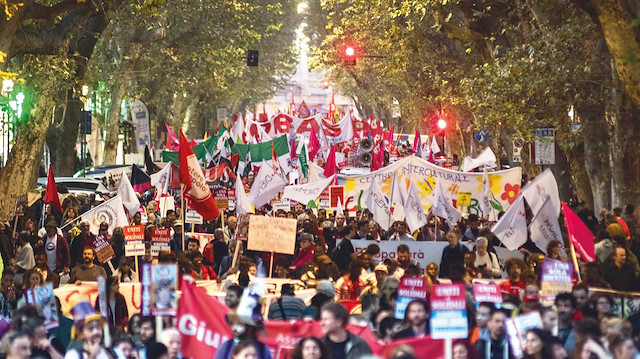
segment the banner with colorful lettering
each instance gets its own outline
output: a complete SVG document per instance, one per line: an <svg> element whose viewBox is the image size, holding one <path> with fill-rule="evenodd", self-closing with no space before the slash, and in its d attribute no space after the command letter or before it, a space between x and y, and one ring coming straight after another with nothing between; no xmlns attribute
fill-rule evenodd
<svg viewBox="0 0 640 359"><path fill-rule="evenodd" d="M415 183L424 208L429 209L433 200L437 179L441 182L445 195L455 207L460 193L471 193L470 205L459 209L466 213L474 213L480 215L479 201L481 197L482 183L482 173L474 173L462 172L446 169L433 164L416 156L409 156L401 159L379 170L361 175L338 175L338 184L344 186L345 192L345 201L344 206L350 211L356 211L359 203L364 207L365 197L372 179L377 178L383 193L389 202L394 172L401 184L405 186L405 194L412 180ZM489 215L490 219L496 219L498 213L507 209L515 200L520 192L521 184L521 167L516 167L511 169L492 172L488 174L490 185L490 200L492 209ZM323 168L311 163L310 168L310 182L324 179Z"/></svg>

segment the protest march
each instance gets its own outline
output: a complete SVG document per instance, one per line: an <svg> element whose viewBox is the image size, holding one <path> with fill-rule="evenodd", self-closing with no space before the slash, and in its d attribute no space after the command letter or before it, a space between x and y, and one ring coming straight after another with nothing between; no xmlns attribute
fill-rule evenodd
<svg viewBox="0 0 640 359"><path fill-rule="evenodd" d="M379 123L360 120L347 114L335 122L318 115L301 118L281 113L254 121L238 115L229 130L221 125L214 136L194 141L166 126L169 136L160 161L153 161L147 148L145 165L107 171L104 184L112 189L110 196L81 198L57 185L51 167L43 194L19 198L15 219L5 225L0 250L3 265L0 289L0 351L9 358L20 344L35 358L305 358L321 359L332 358L635 358L640 325L640 224L634 205L602 210L597 217L584 203L561 201L555 175L549 168L527 181L520 167L501 168L489 147L478 156L455 163L443 158L437 140L415 133L413 145ZM353 166L366 169L357 173L344 171Z"/></svg>

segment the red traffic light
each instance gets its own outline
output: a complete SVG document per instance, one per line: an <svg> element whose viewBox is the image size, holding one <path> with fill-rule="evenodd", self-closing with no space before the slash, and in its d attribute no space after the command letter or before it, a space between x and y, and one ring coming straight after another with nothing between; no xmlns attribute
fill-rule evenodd
<svg viewBox="0 0 640 359"><path fill-rule="evenodd" d="M324 89L328 89L330 86L330 82L327 80L323 80L322 83L322 85Z"/></svg>
<svg viewBox="0 0 640 359"><path fill-rule="evenodd" d="M447 123L445 119L441 118L439 118L436 123L437 127L441 130L445 130L447 126Z"/></svg>
<svg viewBox="0 0 640 359"><path fill-rule="evenodd" d="M342 55L344 64L347 65L351 66L356 65L356 63L358 55L358 51L355 45L350 43L346 44L345 44L342 50Z"/></svg>
<svg viewBox="0 0 640 359"><path fill-rule="evenodd" d="M434 115L428 120L430 132L433 134L438 135L444 134L448 129L450 120L442 113L439 113Z"/></svg>

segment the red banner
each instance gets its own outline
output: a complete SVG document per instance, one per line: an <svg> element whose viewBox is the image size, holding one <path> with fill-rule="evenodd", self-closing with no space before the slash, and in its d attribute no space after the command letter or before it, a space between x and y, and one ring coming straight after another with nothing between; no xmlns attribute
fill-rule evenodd
<svg viewBox="0 0 640 359"><path fill-rule="evenodd" d="M225 321L225 314L231 310L222 303L206 294L202 288L197 288L194 283L183 281L181 289L182 293L178 307L178 329L182 336L182 357L205 358L214 357L217 349L228 339L233 336ZM270 348L274 359L289 359L295 346L300 339L311 336L322 338L323 334L319 321L265 321L265 330L259 339ZM444 359L444 341L432 339L428 337L416 339L397 341L384 345L379 343L374 335L368 327L349 325L347 329L367 342L375 355L389 357L394 348L401 344L412 346L418 358L425 358Z"/></svg>

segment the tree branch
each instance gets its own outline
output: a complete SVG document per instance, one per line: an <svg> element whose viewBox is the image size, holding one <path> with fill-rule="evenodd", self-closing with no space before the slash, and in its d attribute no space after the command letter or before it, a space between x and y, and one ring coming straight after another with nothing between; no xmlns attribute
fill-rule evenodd
<svg viewBox="0 0 640 359"><path fill-rule="evenodd" d="M483 35L469 28L451 23L445 18L443 6L439 5L433 11L435 20L442 30L445 35L450 38L474 45L484 59L489 60L493 58L491 50Z"/></svg>
<svg viewBox="0 0 640 359"><path fill-rule="evenodd" d="M35 19L52 20L61 15L65 13L74 9L87 6L88 2L86 3L81 3L76 0L64 0L52 6L46 6L42 4L31 1L25 4L25 19Z"/></svg>

